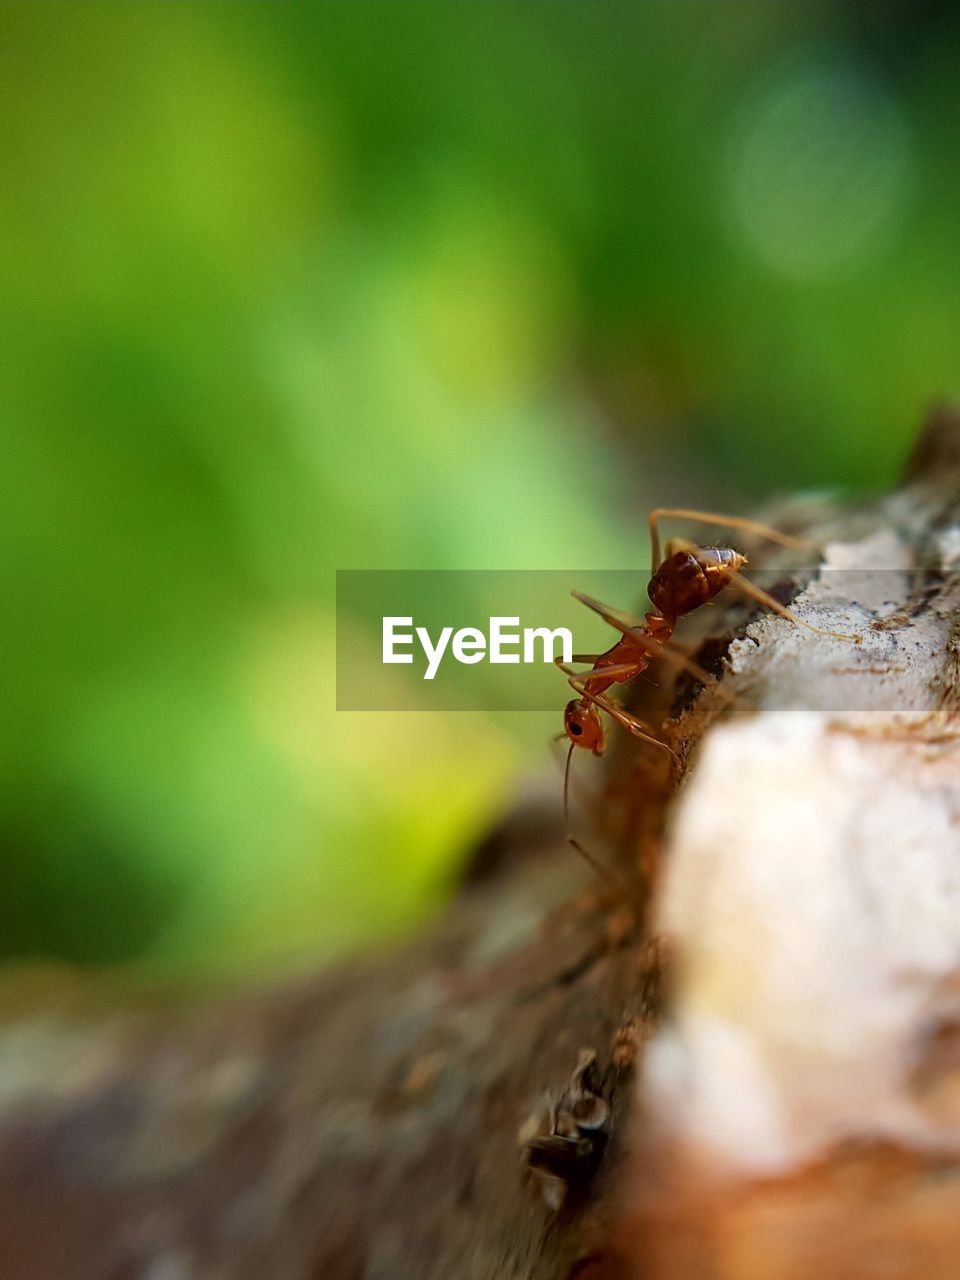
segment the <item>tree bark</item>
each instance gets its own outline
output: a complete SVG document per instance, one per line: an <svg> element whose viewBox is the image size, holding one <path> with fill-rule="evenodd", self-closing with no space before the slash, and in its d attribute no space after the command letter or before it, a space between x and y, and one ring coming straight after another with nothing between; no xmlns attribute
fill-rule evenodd
<svg viewBox="0 0 960 1280"><path fill-rule="evenodd" d="M897 494L830 529L824 567L795 604L811 622L863 637L861 645L806 634L778 618L755 621L729 649L725 688L736 695L736 714L706 733L673 822L668 868L651 923L670 944L673 986L669 1015L652 1042L638 1090L648 1122L637 1139L618 1237L623 1274L657 1280L886 1280L946 1280L960 1274L960 685L960 426L946 409L933 413ZM718 691L708 690L685 716L692 723L712 716Z"/></svg>
<svg viewBox="0 0 960 1280"><path fill-rule="evenodd" d="M596 881L560 839L554 821L535 806L508 821L440 920L415 941L292 985L190 1005L175 1001L94 1016L72 1007L28 1013L0 1031L0 1274L7 1280L485 1280L618 1276L778 1280L796 1275L934 1277L960 1274L960 1033L960 788L957 755L960 427L945 410L932 417L899 493L853 511L798 498L771 518L829 548L825 566L801 571L779 555L776 594L813 625L864 636L861 644L810 634L739 604L702 613L695 657L720 678L706 690L685 678L646 693L645 715L665 715L663 733L687 766L679 784L633 739L618 742L602 807L618 857L610 881ZM603 1159L572 1171L559 1212L547 1206L543 1180L524 1172L519 1130L568 1088L582 1048L597 1052L592 1086L610 1109ZM661 1021L664 955L671 996Z"/></svg>

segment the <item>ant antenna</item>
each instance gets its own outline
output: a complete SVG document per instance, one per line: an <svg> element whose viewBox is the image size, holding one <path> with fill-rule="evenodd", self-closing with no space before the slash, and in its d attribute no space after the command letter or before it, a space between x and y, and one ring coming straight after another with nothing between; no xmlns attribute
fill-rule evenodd
<svg viewBox="0 0 960 1280"><path fill-rule="evenodd" d="M569 818L569 782L571 765L573 753L575 745L571 739L569 745L565 763L563 786L563 801L564 821L569 834L570 823Z"/></svg>
<svg viewBox="0 0 960 1280"><path fill-rule="evenodd" d="M612 873L595 858L570 832L569 793L569 783L572 759L576 744L571 740L568 750L564 769L563 798L564 821L567 834L567 840L571 847L575 849L594 871L606 879L614 879Z"/></svg>

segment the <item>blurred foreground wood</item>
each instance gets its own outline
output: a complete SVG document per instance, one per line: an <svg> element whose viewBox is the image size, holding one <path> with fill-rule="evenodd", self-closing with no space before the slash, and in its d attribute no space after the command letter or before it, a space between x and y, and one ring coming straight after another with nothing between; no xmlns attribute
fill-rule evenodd
<svg viewBox="0 0 960 1280"><path fill-rule="evenodd" d="M564 845L518 818L435 927L410 944L297 984L249 996L97 1016L67 1010L25 1016L0 1030L0 1275L5 1280L532 1280L545 1277L753 1280L957 1276L960 1272L960 757L957 753L960 428L948 410L931 418L902 492L854 514L802 500L780 514L791 530L830 543L825 569L798 571L783 560L778 588L811 623L864 635L861 646L814 637L778 619L753 618L739 606L713 612L698 656L722 672L732 705L716 690L679 690L666 733L691 766L678 795L623 743L617 792L633 814L617 886L594 885ZM521 1177L517 1132L546 1091L563 1088L582 1048L595 1049L612 1114L610 1145L596 1179L572 1193L558 1216ZM658 1028L665 954L670 1007Z"/></svg>

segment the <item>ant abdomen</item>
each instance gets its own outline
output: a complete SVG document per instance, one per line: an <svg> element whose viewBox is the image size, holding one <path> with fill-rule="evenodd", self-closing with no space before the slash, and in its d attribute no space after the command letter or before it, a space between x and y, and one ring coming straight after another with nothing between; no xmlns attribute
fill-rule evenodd
<svg viewBox="0 0 960 1280"><path fill-rule="evenodd" d="M691 551L680 550L669 555L656 570L648 585L648 594L653 605L666 619L675 620L692 612L718 595L730 581L731 575L739 570L746 561L744 556L729 548L697 548Z"/></svg>

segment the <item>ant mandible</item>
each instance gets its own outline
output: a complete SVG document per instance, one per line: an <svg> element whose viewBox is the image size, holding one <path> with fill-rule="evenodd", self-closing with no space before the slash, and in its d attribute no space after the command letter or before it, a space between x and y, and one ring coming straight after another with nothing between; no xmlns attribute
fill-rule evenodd
<svg viewBox="0 0 960 1280"><path fill-rule="evenodd" d="M681 508L655 508L649 515L651 553L655 569L647 590L653 608L641 622L624 622L611 608L577 591L571 594L621 633L617 643L600 655L573 654L573 661L592 664L590 672L576 673L557 658L556 663L567 676L569 685L579 696L568 703L564 712L564 733L569 742L564 774L563 798L565 818L569 834L569 775L574 748L580 747L600 756L604 748L604 735L599 713L601 709L630 733L668 754L679 768L681 763L671 748L651 732L650 727L606 696L612 685L626 683L648 668L652 660L664 655L705 683L716 683L706 671L668 645L679 619L715 598L727 586L736 586L742 593L810 632L860 643L861 638L819 628L803 620L738 572L747 564L747 557L731 548L701 547L680 538L667 541L666 554L661 560L659 520L673 517L747 531L792 549L810 549L811 544L756 521ZM604 870L570 833L567 840L595 869Z"/></svg>

